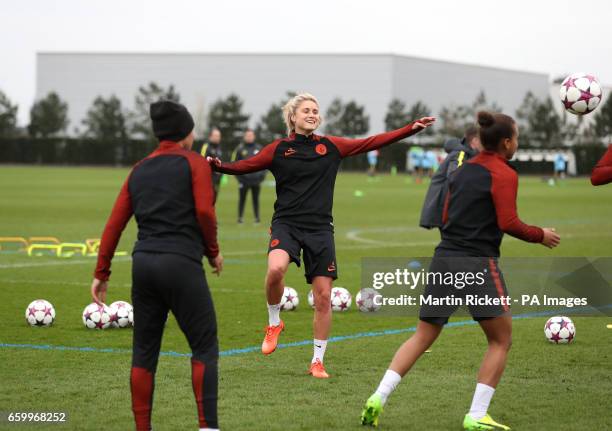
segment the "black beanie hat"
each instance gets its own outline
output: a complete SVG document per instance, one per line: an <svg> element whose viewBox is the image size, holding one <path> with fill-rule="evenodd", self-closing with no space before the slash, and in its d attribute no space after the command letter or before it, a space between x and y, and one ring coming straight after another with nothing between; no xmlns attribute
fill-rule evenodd
<svg viewBox="0 0 612 431"><path fill-rule="evenodd" d="M154 134L160 141L164 140L168 140L176 142L180 141L189 135L194 130L194 120L184 105L168 100L161 100L150 105L150 114Z"/></svg>

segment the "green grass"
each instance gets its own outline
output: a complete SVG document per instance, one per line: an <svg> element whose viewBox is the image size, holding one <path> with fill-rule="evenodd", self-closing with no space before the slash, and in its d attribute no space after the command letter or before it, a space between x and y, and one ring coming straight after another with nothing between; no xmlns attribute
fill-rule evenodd
<svg viewBox="0 0 612 431"><path fill-rule="evenodd" d="M27 257L16 253L0 253L0 343L106 348L116 349L116 353L0 348L0 411L68 411L68 425L31 426L35 429L132 429L129 386L131 330L91 331L81 326L81 311L90 302L89 289L94 263L92 258ZM278 430L357 429L361 405L376 386L395 350L409 333L343 340L329 345L325 363L333 379L320 382L305 375L312 352L309 345L281 349L268 358L256 352L221 357L219 419L224 430ZM514 322L514 344L504 377L490 407L493 417L520 430L612 429L609 396L612 385L612 331L605 328L610 318L576 318L577 341L569 346L548 345L542 334L545 318L520 319ZM119 187L127 174L126 169L13 167L0 168L0 236L55 236L66 242L99 237ZM334 210L340 284L355 294L360 286L361 257L431 256L439 234L416 227L426 185L414 185L405 177L382 176L371 182L363 175L342 173L337 180ZM390 399L380 423L383 430L429 429L457 430L470 403L476 375L486 343L478 326L447 328L430 353L422 358ZM236 181L231 178L218 200L219 237L226 264L222 277L208 277L218 315L222 351L259 345L267 319L263 291L268 225L253 226L251 208L247 207L245 226L235 224L237 201ZM528 223L556 227L563 239L560 248L552 250L506 237L502 251L503 256L612 256L612 188L592 188L586 179L572 179L552 188L538 178L521 178L518 209ZM197 429L188 358L163 356L158 367L153 420L156 430ZM333 336L414 326L416 319L396 316L366 316L354 310L333 317ZM296 342L312 338L312 312L306 303L307 287L302 272L292 265L285 281L298 290L302 303L297 311L284 316L287 326L281 342ZM38 298L45 298L55 305L58 318L52 328L28 328L22 317L27 303ZM130 260L114 261L108 302L130 298ZM188 353L188 345L173 319L169 321L161 350ZM262 220L270 220L275 189L266 186L262 193ZM130 252L136 234L135 225L131 221L117 249ZM354 197L354 190L362 190L363 197Z"/></svg>

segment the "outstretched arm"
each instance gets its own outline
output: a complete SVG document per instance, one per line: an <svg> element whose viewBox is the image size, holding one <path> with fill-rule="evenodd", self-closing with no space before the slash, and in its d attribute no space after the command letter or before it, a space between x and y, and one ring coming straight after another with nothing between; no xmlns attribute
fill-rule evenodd
<svg viewBox="0 0 612 431"><path fill-rule="evenodd" d="M280 139L266 146L258 153L250 158L244 159L229 163L223 163L218 159L207 158L213 170L228 174L237 175L255 172L270 168L276 148L280 142Z"/></svg>
<svg viewBox="0 0 612 431"><path fill-rule="evenodd" d="M432 125L435 121L435 117L424 117L399 129L365 138L359 139L352 139L340 137L329 136L327 137L339 150L342 157L346 157L374 150L399 141L407 137L411 136Z"/></svg>
<svg viewBox="0 0 612 431"><path fill-rule="evenodd" d="M591 176L591 183L595 186L607 184L612 182L612 144L610 144L607 151L596 165L593 170Z"/></svg>

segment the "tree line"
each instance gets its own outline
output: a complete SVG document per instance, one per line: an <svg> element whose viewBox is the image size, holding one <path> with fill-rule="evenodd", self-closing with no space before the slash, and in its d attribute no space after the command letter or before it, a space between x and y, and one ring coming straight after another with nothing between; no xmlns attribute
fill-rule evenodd
<svg viewBox="0 0 612 431"><path fill-rule="evenodd" d="M544 148L558 147L563 143L577 144L599 142L606 142L612 139L612 98L608 97L594 114L594 120L588 127L584 127L582 118L563 112L559 115L551 98L539 99L529 91L514 115L519 125L522 145ZM152 81L146 85L139 87L135 97L133 109L127 109L115 95L95 98L80 126L75 128L76 134L81 137L105 141L125 140L129 138L150 141L154 141L149 118L149 105L160 98L180 102L180 96L173 85L165 88ZM21 131L17 126L17 105L13 104L4 93L0 90L0 138L21 137L41 138L64 137L69 125L67 103L54 91L35 102L30 111L30 124ZM425 134L433 142L441 142L449 136L462 136L465 129L474 122L475 112L482 109L503 112L503 107L489 101L482 90L471 103L463 105L449 105L440 109L438 127L426 130ZM251 115L244 112L243 101L237 94L231 94L214 102L209 108L207 118L208 127L216 127L222 132L225 149L230 150L237 145L248 125ZM370 118L364 106L353 100L345 101L335 97L324 114L323 132L327 134L352 137L367 135L370 131ZM259 141L264 144L284 136L286 132L282 116L282 105L296 93L288 92L283 100L273 103L257 123L255 131ZM394 99L389 102L384 122L386 130L396 129L415 119L432 114L430 108L422 101L417 101L410 106L400 99Z"/></svg>

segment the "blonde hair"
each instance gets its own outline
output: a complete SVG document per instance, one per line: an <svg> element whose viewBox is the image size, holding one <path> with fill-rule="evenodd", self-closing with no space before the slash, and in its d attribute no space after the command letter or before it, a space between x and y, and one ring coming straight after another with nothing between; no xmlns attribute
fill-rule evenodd
<svg viewBox="0 0 612 431"><path fill-rule="evenodd" d="M291 134L295 129L295 123L292 121L291 117L296 114L298 107L305 101L312 101L319 106L319 102L312 94L304 92L296 95L289 100L283 107L283 118L287 128L287 135L291 135ZM322 122L322 117L323 116L319 115L319 126Z"/></svg>

